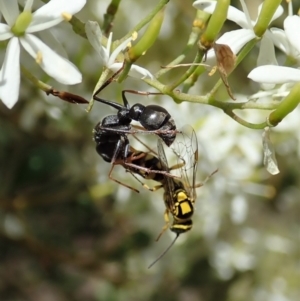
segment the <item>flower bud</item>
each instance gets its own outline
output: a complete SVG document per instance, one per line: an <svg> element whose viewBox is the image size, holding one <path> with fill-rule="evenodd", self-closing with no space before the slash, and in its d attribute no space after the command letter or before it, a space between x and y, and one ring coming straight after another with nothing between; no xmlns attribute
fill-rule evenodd
<svg viewBox="0 0 300 301"><path fill-rule="evenodd" d="M281 0L265 0L263 3L262 8L258 17L257 23L254 27L254 31L257 37L262 37L265 32L267 29L277 9L281 2Z"/></svg>
<svg viewBox="0 0 300 301"><path fill-rule="evenodd" d="M155 15L149 24L141 39L134 46L129 49L127 54L127 58L131 63L134 62L150 48L153 44L157 38L160 31L161 27L164 17L164 9L162 9Z"/></svg>
<svg viewBox="0 0 300 301"><path fill-rule="evenodd" d="M215 41L227 18L227 14L228 8L230 4L230 0L218 0L215 9L210 19L206 29L204 33L202 35L200 39L200 41L201 45L208 49L211 48L213 42Z"/></svg>
<svg viewBox="0 0 300 301"><path fill-rule="evenodd" d="M300 85L298 82L292 89L287 97L281 101L282 102L278 105L277 109L270 113L268 120L269 124L273 126L275 126L279 123L290 113L299 105L300 93Z"/></svg>

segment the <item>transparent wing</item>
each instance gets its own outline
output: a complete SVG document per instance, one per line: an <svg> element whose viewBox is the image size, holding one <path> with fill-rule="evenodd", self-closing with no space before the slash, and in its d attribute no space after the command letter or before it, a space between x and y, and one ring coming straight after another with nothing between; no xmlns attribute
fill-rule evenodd
<svg viewBox="0 0 300 301"><path fill-rule="evenodd" d="M172 149L177 158L177 163L180 167L180 174L185 188L194 202L196 199L196 178L198 163L198 143L196 134L193 128L189 125L185 125L182 129L180 134L178 134L174 143Z"/></svg>
<svg viewBox="0 0 300 301"><path fill-rule="evenodd" d="M166 195L168 196L166 200L165 198L165 201L169 209L173 207L173 193L175 189L174 180L174 179L168 176L164 176L164 187ZM161 164L161 168L165 171L169 173L170 171L168 164L168 163L164 149L163 143L161 139L159 139L157 140L157 144L158 156Z"/></svg>

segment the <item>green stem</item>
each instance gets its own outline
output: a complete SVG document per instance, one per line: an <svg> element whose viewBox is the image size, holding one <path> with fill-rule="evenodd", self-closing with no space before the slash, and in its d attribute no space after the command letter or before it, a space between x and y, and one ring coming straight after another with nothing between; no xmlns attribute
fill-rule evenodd
<svg viewBox="0 0 300 301"><path fill-rule="evenodd" d="M123 82L127 77L128 74L131 68L132 64L132 63L126 60L124 62L124 67L119 77L118 76L118 81L117 79L118 83L119 83Z"/></svg>
<svg viewBox="0 0 300 301"><path fill-rule="evenodd" d="M127 60L132 63L134 62L147 52L150 47L155 43L160 32L161 26L163 22L165 14L164 11L165 11L165 7L157 13L153 18L147 27L142 36L137 43L128 49L127 54Z"/></svg>
<svg viewBox="0 0 300 301"><path fill-rule="evenodd" d="M214 41L216 40L217 36L221 30L227 18L227 14L228 8L230 4L230 0L218 0L214 11L210 19L206 29L200 39L201 45L207 49L209 49Z"/></svg>
<svg viewBox="0 0 300 301"><path fill-rule="evenodd" d="M50 94L63 100L72 103L81 104L85 104L89 103L87 100L80 96L79 95L64 91L60 91L55 89L51 86L50 86L39 80L28 71L25 67L21 65L21 70L23 75L33 83L37 88L42 90L48 95Z"/></svg>
<svg viewBox="0 0 300 301"><path fill-rule="evenodd" d="M34 76L30 73L30 71L23 66L21 64L21 71L24 76L28 79L39 89L43 90L45 92L49 91L52 87L43 82L39 80Z"/></svg>
<svg viewBox="0 0 300 301"><path fill-rule="evenodd" d="M186 57L191 50L197 42L199 38L201 32L201 28L198 26L193 26L192 29L191 33L188 40L187 44L180 55L172 61L166 65L169 67L180 64ZM156 79L160 77L171 70L173 69L171 68L164 68L155 74ZM198 24L200 20L199 20L198 16L200 13L200 11L197 11L197 15L193 23L194 24Z"/></svg>
<svg viewBox="0 0 300 301"><path fill-rule="evenodd" d="M112 27L113 21L117 12L121 0L112 0L110 4L108 6L105 15L104 13L103 31L107 36Z"/></svg>
<svg viewBox="0 0 300 301"><path fill-rule="evenodd" d="M267 29L275 13L275 12L282 1L283 0L265 0L263 3L258 19L253 29L254 29L255 35L258 37L262 37L265 32Z"/></svg>
<svg viewBox="0 0 300 301"><path fill-rule="evenodd" d="M256 101L240 102L225 102L214 99L210 94L203 96L193 95L182 93L178 91L169 91L168 87L155 80L144 79L145 82L163 93L169 95L175 102L179 103L185 101L192 103L203 104L210 105L218 108L222 110L229 116L237 122L246 127L253 129L262 129L268 126L268 122L265 122L256 124L248 122L244 120L233 112L233 110L237 109L241 110L246 109L273 110L277 108L281 103L277 101L271 101L267 103L257 103Z"/></svg>
<svg viewBox="0 0 300 301"><path fill-rule="evenodd" d="M150 12L148 16L147 16L142 20L127 33L123 38L119 40L119 44L120 43L132 36L133 32L137 32L141 29L152 20L157 13L171 0L161 0L155 8Z"/></svg>
<svg viewBox="0 0 300 301"><path fill-rule="evenodd" d="M79 20L77 17L73 16L72 15L72 19L69 22L71 25L74 32L84 38L87 39L85 31L85 23ZM49 2L51 0L40 0L45 4Z"/></svg>
<svg viewBox="0 0 300 301"><path fill-rule="evenodd" d="M197 63L198 65L201 61L204 55L204 53L202 49L198 49L198 51L193 63L192 64L192 65L178 80L167 86L166 87L165 89L168 91L172 91L188 78L190 77L197 68ZM194 64L196 65L193 65Z"/></svg>
<svg viewBox="0 0 300 301"><path fill-rule="evenodd" d="M110 70L107 68L105 68L100 77L100 78L97 83L94 89L93 94L94 96L94 94L106 81L107 80L110 73ZM86 110L88 112L90 112L93 106L94 102L94 101L93 97L92 97Z"/></svg>
<svg viewBox="0 0 300 301"><path fill-rule="evenodd" d="M258 124L251 123L246 121L238 116L231 110L223 110L225 114L226 114L236 121L237 122L246 127L253 129L263 129L267 126L268 126L267 122L265 122Z"/></svg>
<svg viewBox="0 0 300 301"><path fill-rule="evenodd" d="M292 89L288 95L284 100L282 100L278 106L275 111L274 111L270 114L268 119L270 127L271 126L275 126L279 123L289 114L298 106L300 99L300 83L297 83Z"/></svg>
<svg viewBox="0 0 300 301"><path fill-rule="evenodd" d="M233 101L235 102L227 102L216 100L210 93L204 96L194 95L179 92L179 90L169 91L167 86L156 80L144 79L142 80L148 84L148 85L153 87L162 93L168 95L172 98L177 102L184 102L184 101L192 103L210 105L219 108L223 110L230 110L241 109L239 110L248 109L271 110L276 109L281 102L275 101L270 101L267 103L259 103L255 101L241 102Z"/></svg>
<svg viewBox="0 0 300 301"><path fill-rule="evenodd" d="M68 22L71 24L72 28L73 31L77 34L86 39L87 39L86 33L85 30L85 23L81 21L81 20L74 16L72 16L72 19Z"/></svg>
<svg viewBox="0 0 300 301"><path fill-rule="evenodd" d="M195 83L198 80L199 76L203 74L207 70L205 66L198 66L195 71L189 78L184 81L182 88L182 92L187 93L189 90Z"/></svg>

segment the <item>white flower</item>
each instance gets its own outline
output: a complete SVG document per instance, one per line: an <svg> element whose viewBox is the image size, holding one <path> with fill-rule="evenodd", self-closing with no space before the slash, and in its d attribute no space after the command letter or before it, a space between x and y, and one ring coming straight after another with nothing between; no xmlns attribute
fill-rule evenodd
<svg viewBox="0 0 300 301"><path fill-rule="evenodd" d="M295 68L290 67L269 65L261 66L252 70L249 74L248 77L253 80L260 83L276 84L295 83L300 82L300 72L299 68L300 58L300 44L299 40L300 30L300 17L296 15L292 16L288 16L284 21L284 31L276 28L271 29L272 34L271 37L275 45L283 51L289 57L294 59L296 64ZM293 85L289 85L290 89Z"/></svg>
<svg viewBox="0 0 300 301"><path fill-rule="evenodd" d="M289 56L294 57L295 57L299 56L299 52L295 49L298 48L299 50L299 47L294 47L295 44L299 44L297 35L295 39L294 29L298 33L297 26L299 26L299 17L297 16L293 16L292 0L288 4L288 17L285 19L284 24L284 30L276 28L271 28L270 31L272 33L271 36L270 36L275 46L277 47L283 52Z"/></svg>
<svg viewBox="0 0 300 301"><path fill-rule="evenodd" d="M264 65L266 66L262 66L255 68L249 73L248 78L249 78L257 82L263 83L276 84L281 84L291 82L299 82L300 80L300 70L298 69L288 67L280 66L268 65Z"/></svg>
<svg viewBox="0 0 300 301"><path fill-rule="evenodd" d="M100 56L103 65L114 72L118 71L123 65L123 63L115 62L118 55L122 51L126 48L128 44L132 39L131 37L127 39L123 42L110 54L111 45L112 41L112 34L111 32L108 38L106 47L102 46L101 43L102 34L97 22L87 21L85 26L87 37L93 48L97 51ZM153 75L146 69L139 66L133 64L129 72L129 75L136 78L148 78L153 79Z"/></svg>
<svg viewBox="0 0 300 301"><path fill-rule="evenodd" d="M18 100L20 81L20 44L30 54L47 74L63 84L75 84L81 82L82 77L76 66L64 58L57 54L32 33L44 30L54 26L65 20L79 11L85 4L87 0L75 0L71 1L65 0L52 0L31 14L31 8L33 0L28 0L23 11L20 15L17 0L0 0L0 12L8 24L0 23L0 41L9 40L4 61L0 73L0 97L5 105L11 109Z"/></svg>
<svg viewBox="0 0 300 301"><path fill-rule="evenodd" d="M256 37L254 32L253 27L256 22L251 20L246 6L243 0L241 2L244 12L241 11L232 6L228 6L227 19L232 21L239 25L243 29L234 30L226 33L221 36L216 42L220 44L225 44L229 46L236 55L242 48L245 45L251 40ZM204 1L200 0L194 2L193 5L196 8L204 11L211 14L214 12L217 2L215 1ZM283 12L283 7L279 6L276 11L271 21L271 22L281 16ZM262 3L258 8L258 15L259 15L262 5ZM213 52L210 53L212 54L208 53L208 57L213 56ZM264 62L261 61L257 63L260 65ZM259 58L266 58L264 55Z"/></svg>

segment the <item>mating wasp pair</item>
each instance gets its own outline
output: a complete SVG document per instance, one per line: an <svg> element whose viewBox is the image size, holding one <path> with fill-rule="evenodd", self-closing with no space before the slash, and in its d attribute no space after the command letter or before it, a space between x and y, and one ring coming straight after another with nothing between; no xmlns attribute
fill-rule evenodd
<svg viewBox="0 0 300 301"><path fill-rule="evenodd" d="M100 98L98 95L106 86L110 84L123 68L121 68L94 93L93 100L111 106L117 110L117 114L107 116L97 124L93 131L96 144L96 151L105 161L111 163L111 168L109 172L109 178L118 183L134 191L139 192L138 190L112 177L112 171L116 165L122 165L126 171L131 173L144 187L152 191L164 189L164 201L166 209L164 214L165 224L157 239L169 228L177 235L167 249L149 267L155 263L172 247L179 235L186 232L192 228L192 218L196 197L196 188L201 187L204 183L196 184L196 177L198 158L198 144L195 132L192 128L187 126L181 131L177 130L174 120L166 109L157 105L144 105L137 103L130 107L125 93L131 93L143 95L161 94L157 93L143 92L132 90L122 90L123 105L118 103ZM149 151L140 151L133 148L129 143L128 135L135 135L139 133L148 134L154 134L158 136L156 152L147 147ZM52 89L49 93L71 102L86 103L87 101L78 96L65 92L65 94ZM170 167L165 152L163 142L171 148L177 160L177 164ZM139 180L136 175L140 176L145 179L150 179L160 183L152 189ZM170 172L177 169L180 173L180 177L177 177ZM132 126L132 120L140 123L141 127ZM174 223L170 224L170 214ZM207 179L216 172L215 170Z"/></svg>
<svg viewBox="0 0 300 301"><path fill-rule="evenodd" d="M196 184L196 176L198 160L198 147L197 138L194 130L190 127L186 126L184 130L178 132L174 121L170 114L163 107L156 105L151 105L145 106L138 103L130 107L125 94L127 92L143 95L156 94L160 93L150 93L131 90L122 90L123 106L115 102L102 99L97 96L108 84L106 83L97 90L93 97L94 100L111 106L117 109L117 114L107 116L100 122L96 126L94 130L94 139L96 143L96 149L99 155L107 162L111 162L111 168L109 174L109 178L116 182L137 192L135 188L129 186L112 177L112 171L116 165L120 165L124 167L126 171L131 173L144 187L152 191L162 188L164 189L164 202L166 207L164 218L166 223L157 239L157 241L167 228L176 233L176 237L171 244L160 257L151 264L149 268L161 258L171 247L175 242L179 235L186 232L192 228L192 217L194 210L194 204L196 200L196 188L204 184ZM147 152L137 150L130 146L128 135L138 133L155 134L159 137L157 141L157 152L150 150ZM169 167L163 143L171 147L178 161L176 165ZM152 179L160 184L151 189L134 175L138 175L146 179ZM142 128L132 129L131 121L137 121L141 124ZM175 176L170 172L176 169L180 170L180 177ZM111 82L116 75L120 72L120 70L107 81ZM169 215L173 216L173 223L170 225Z"/></svg>

